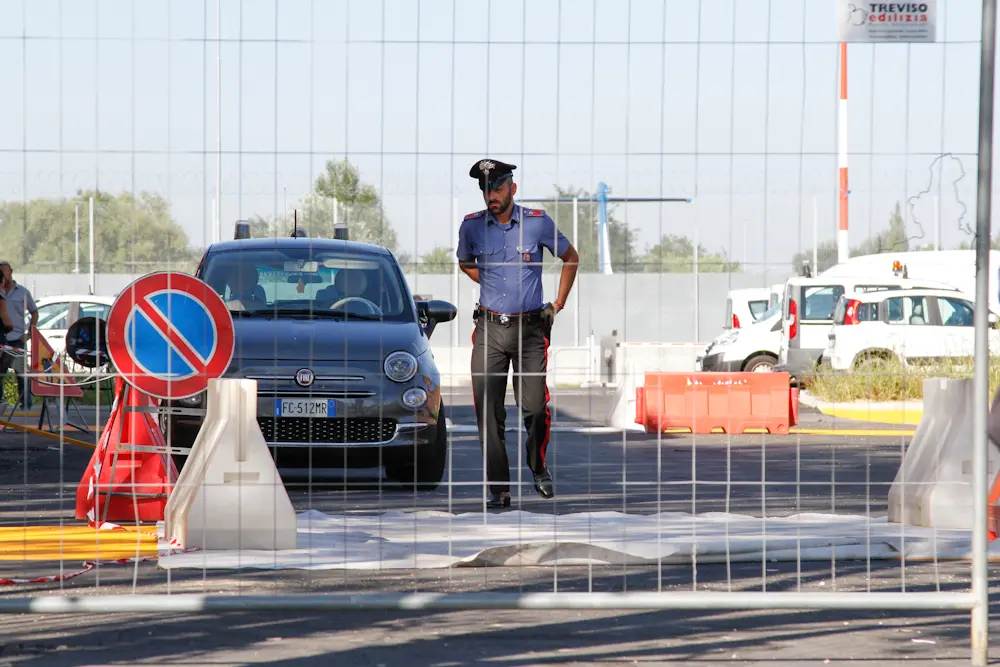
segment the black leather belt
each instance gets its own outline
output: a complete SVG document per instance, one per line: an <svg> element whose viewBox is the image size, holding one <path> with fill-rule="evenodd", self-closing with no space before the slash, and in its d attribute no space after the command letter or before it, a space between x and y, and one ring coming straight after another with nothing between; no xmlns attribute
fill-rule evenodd
<svg viewBox="0 0 1000 667"><path fill-rule="evenodd" d="M487 322L502 325L508 325L514 323L532 323L541 320L543 311L540 309L514 314L499 313L480 307L474 313L475 319L484 318Z"/></svg>

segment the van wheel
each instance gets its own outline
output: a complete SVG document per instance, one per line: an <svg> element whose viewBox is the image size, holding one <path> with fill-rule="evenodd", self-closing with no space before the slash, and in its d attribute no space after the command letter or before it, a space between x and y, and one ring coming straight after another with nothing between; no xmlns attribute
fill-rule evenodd
<svg viewBox="0 0 1000 667"><path fill-rule="evenodd" d="M776 357L768 354L759 354L750 358L746 363L742 372L773 372L777 362Z"/></svg>

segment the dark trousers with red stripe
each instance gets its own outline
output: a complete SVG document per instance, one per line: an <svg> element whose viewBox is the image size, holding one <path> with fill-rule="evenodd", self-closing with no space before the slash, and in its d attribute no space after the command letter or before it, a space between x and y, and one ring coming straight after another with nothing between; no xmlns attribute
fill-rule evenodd
<svg viewBox="0 0 1000 667"><path fill-rule="evenodd" d="M481 447L486 446L486 472L491 492L509 492L510 475L505 436L506 417L505 400L509 370L512 365L515 399L523 414L527 433L526 444L527 465L533 473L541 473L546 466L546 453L550 435L551 415L548 405L550 397L546 381L548 351L551 323L543 318L522 321L515 318L507 325L488 321L480 316L475 325L471 366L474 400Z"/></svg>

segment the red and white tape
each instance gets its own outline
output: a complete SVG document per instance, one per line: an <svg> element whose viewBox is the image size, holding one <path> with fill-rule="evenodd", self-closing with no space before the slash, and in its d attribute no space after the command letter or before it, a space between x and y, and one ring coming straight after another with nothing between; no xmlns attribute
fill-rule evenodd
<svg viewBox="0 0 1000 667"><path fill-rule="evenodd" d="M177 541L172 538L167 549L154 556L148 556L125 558L103 561L84 561L82 569L68 573L30 578L0 578L0 585L4 586L59 582L67 581L76 578L93 570L99 566L116 565L123 565L146 562L157 559L162 556L198 551L197 547L185 549L179 547ZM118 529L125 530L119 526Z"/></svg>

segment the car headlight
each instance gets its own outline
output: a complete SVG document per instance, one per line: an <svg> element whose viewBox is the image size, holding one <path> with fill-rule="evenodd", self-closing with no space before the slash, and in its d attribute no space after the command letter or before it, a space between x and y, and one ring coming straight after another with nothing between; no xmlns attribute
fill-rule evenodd
<svg viewBox="0 0 1000 667"><path fill-rule="evenodd" d="M387 376L392 380L396 382L406 382L413 378L417 372L418 366L416 358L410 353L403 351L396 351L387 356L384 363L384 370Z"/></svg>
<svg viewBox="0 0 1000 667"><path fill-rule="evenodd" d="M405 406L410 409L418 409L422 407L426 404L428 398L427 393L424 389L417 387L406 390L402 395L402 401Z"/></svg>
<svg viewBox="0 0 1000 667"><path fill-rule="evenodd" d="M178 403L186 407L197 407L201 405L205 394L204 391L200 393L183 399L179 399Z"/></svg>

